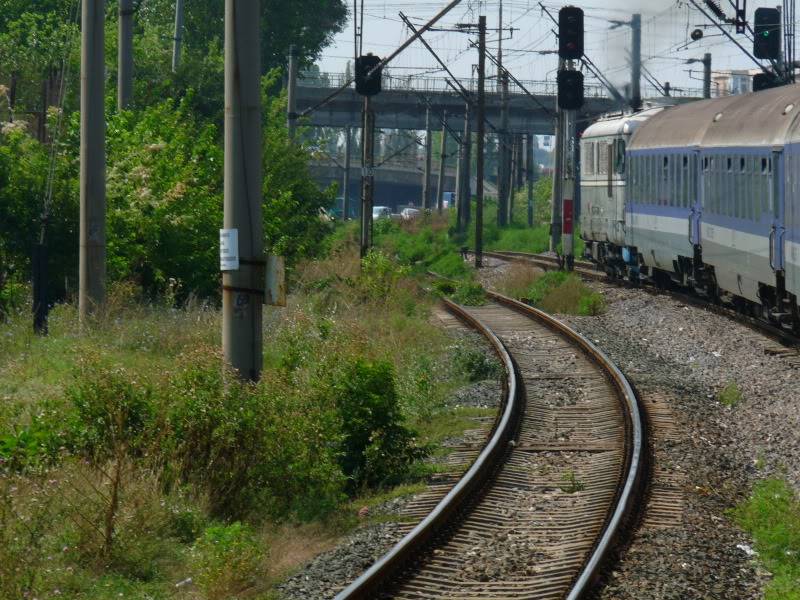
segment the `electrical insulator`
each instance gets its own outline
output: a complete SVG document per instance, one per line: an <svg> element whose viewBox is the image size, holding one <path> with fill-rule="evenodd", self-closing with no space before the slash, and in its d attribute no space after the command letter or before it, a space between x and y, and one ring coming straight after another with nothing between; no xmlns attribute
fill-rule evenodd
<svg viewBox="0 0 800 600"><path fill-rule="evenodd" d="M381 61L380 57L368 54L355 59L355 80L357 93L364 96L373 96L379 94L382 89L382 69L375 72L371 77L367 77L368 73L378 65Z"/></svg>
<svg viewBox="0 0 800 600"><path fill-rule="evenodd" d="M780 31L780 25L781 19L779 10L772 8L759 8L755 10L754 25L754 57L761 59L779 59L782 45Z"/></svg>
<svg viewBox="0 0 800 600"><path fill-rule="evenodd" d="M557 74L558 100L558 108L565 110L576 110L582 107L584 103L584 80L583 75L580 71L566 70L560 70Z"/></svg>
<svg viewBox="0 0 800 600"><path fill-rule="evenodd" d="M583 56L584 50L584 13L582 9L574 6L568 6L562 8L559 12L558 26L559 46L559 56L564 59L579 59Z"/></svg>

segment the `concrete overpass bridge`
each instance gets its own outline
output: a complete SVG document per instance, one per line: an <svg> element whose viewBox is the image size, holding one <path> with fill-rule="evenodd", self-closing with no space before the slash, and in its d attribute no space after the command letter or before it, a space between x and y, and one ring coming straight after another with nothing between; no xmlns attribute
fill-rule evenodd
<svg viewBox="0 0 800 600"><path fill-rule="evenodd" d="M376 117L376 128L388 129L424 130L426 108L429 102L433 111L439 114L446 110L449 118L459 123L456 129L463 129L465 106L463 99L449 87L445 79L411 76L406 78L390 76L384 78L382 93L372 99ZM518 90L511 84L509 99L509 133L554 134L554 118L556 99L556 84L552 81L522 81L535 100ZM340 128L360 125L363 100L352 87L343 91L323 106L313 111L306 119L307 125ZM345 74L321 73L299 79L297 91L297 113L314 107L347 81ZM602 86L587 84L585 88L586 103L579 113L579 119L588 122L603 114L619 109L619 105L610 97ZM494 89L494 81L489 81L486 90L486 118L497 128L500 124L500 93ZM700 90L679 90L674 92L682 101L702 97ZM459 80L463 87L473 93L477 91L476 80ZM643 95L653 98L660 98L654 89L644 88ZM473 132L477 128L472 114Z"/></svg>
<svg viewBox="0 0 800 600"><path fill-rule="evenodd" d="M412 204L418 206L421 202L421 191L424 168L424 162L420 160L415 164L406 160L398 164L390 163L375 169L375 184L376 188L375 205L389 206L395 211L400 207ZM311 164L311 175L321 186L326 187L334 183L338 184L339 193L341 197L345 174L341 164L330 160L317 160ZM350 170L350 188L353 207L357 206L360 195L361 171L356 164ZM445 171L444 191L455 191L457 169L448 167ZM486 196L495 196L497 192L495 184L484 181ZM438 179L434 175L431 182L435 194ZM473 175L471 184L473 191L476 186L476 180Z"/></svg>

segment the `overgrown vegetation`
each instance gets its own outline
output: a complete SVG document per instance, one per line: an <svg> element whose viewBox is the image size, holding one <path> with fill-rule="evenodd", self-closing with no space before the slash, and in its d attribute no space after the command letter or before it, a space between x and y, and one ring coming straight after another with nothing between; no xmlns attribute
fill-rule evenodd
<svg viewBox="0 0 800 600"><path fill-rule="evenodd" d="M789 484L781 479L767 479L756 484L749 499L735 509L732 514L737 523L753 536L758 559L772 574L772 579L768 585L765 595L766 600L795 600L800 598L800 500Z"/></svg>
<svg viewBox="0 0 800 600"><path fill-rule="evenodd" d="M451 432L471 426L473 412L443 408L448 391L464 382L498 375L498 365L482 356L474 356L428 324L431 301L405 266L376 250L360 264L354 247L345 241L334 245L329 256L301 265L290 309L266 311L265 370L259 384L243 384L220 368L219 315L214 308L191 301L180 309L142 302L137 284L115 285L110 292L109 310L81 328L73 305L59 305L52 314L50 337L30 334L25 311L10 311L0 349L0 597L45 596L58 588L64 597L105 598L119 595L170 597L177 581L207 598L262 597L285 571L271 567L276 529L314 521L326 524L314 541L354 522L356 510L398 483L410 490L436 467L422 462Z"/></svg>

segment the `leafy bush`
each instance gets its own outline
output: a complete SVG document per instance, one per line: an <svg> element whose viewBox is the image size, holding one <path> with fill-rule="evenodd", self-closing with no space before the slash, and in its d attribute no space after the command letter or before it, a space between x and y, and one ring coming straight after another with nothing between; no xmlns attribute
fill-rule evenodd
<svg viewBox="0 0 800 600"><path fill-rule="evenodd" d="M395 483L401 480L408 472L413 463L424 456L425 450L416 445L413 433L403 425L403 419L399 404L393 367L385 361L366 361L362 359L356 359L347 365L328 382L327 393L338 411L342 434L339 461L343 471L351 480L351 492L364 486L373 487Z"/></svg>
<svg viewBox="0 0 800 600"><path fill-rule="evenodd" d="M457 367L467 378L471 382L475 382L490 379L496 379L502 374L503 370L501 364L496 357L487 355L485 351L473 344L460 344L455 347L455 353L454 360Z"/></svg>
<svg viewBox="0 0 800 600"><path fill-rule="evenodd" d="M387 298L395 288L401 278L408 274L408 269L395 263L382 251L372 248L362 262L362 270L358 282L359 287L362 291L365 298L373 301Z"/></svg>
<svg viewBox="0 0 800 600"><path fill-rule="evenodd" d="M233 598L252 587L256 581L256 577L266 560L266 553L258 543L252 530L238 521L229 525L217 525L207 528L191 549L190 558L190 565L194 581L202 591L207 600L219 600Z"/></svg>
<svg viewBox="0 0 800 600"><path fill-rule="evenodd" d="M258 385L239 383L230 373L227 377L220 368L221 359L216 353L201 351L183 358L180 372L171 380L167 394L172 403L168 417L169 443L179 464L181 479L197 486L207 497L211 515L223 518L257 518L268 515L278 517L293 515L304 520L331 512L341 502L344 479L336 462L336 452L330 441L337 439L337 423L335 414L307 398L305 394L295 394L281 381L267 377Z"/></svg>
<svg viewBox="0 0 800 600"><path fill-rule="evenodd" d="M459 304L467 306L477 306L485 304L486 300L486 294L484 289L480 283L473 281L463 281L458 283L456 290L452 297L453 301Z"/></svg>
<svg viewBox="0 0 800 600"><path fill-rule="evenodd" d="M549 271L538 277L530 287L526 298L545 311L552 313L573 314L591 316L602 314L606 307L603 296L587 287L576 275L563 271Z"/></svg>
<svg viewBox="0 0 800 600"><path fill-rule="evenodd" d="M123 367L110 367L97 360L90 360L82 363L76 382L67 389L66 395L74 408L70 434L73 444L81 451L97 460L104 460L112 457L122 445L130 452L136 452L143 448L151 431L154 410L151 387Z"/></svg>

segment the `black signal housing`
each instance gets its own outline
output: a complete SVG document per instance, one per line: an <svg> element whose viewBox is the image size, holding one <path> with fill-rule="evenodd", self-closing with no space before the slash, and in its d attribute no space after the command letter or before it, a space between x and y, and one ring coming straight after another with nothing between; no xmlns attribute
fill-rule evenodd
<svg viewBox="0 0 800 600"><path fill-rule="evenodd" d="M560 58L573 60L582 58L584 51L584 13L581 8L572 6L567 6L560 9L558 21L559 51Z"/></svg>

